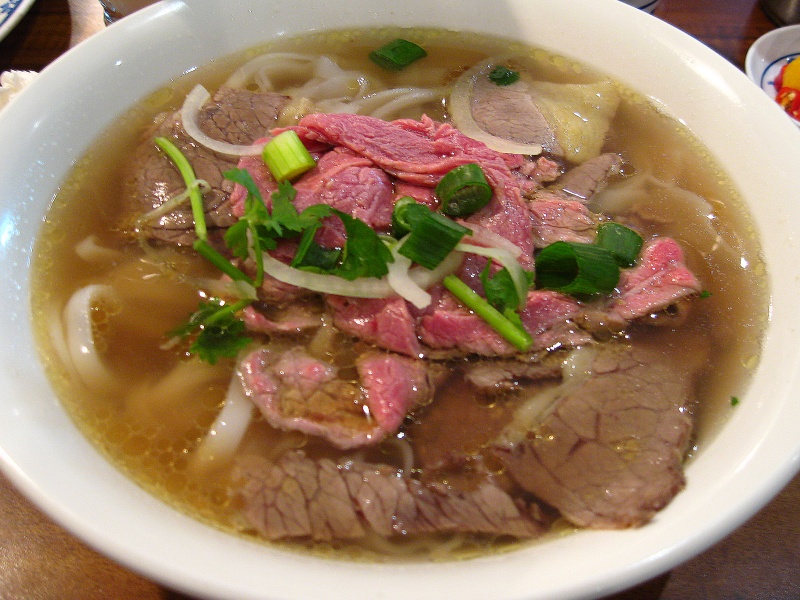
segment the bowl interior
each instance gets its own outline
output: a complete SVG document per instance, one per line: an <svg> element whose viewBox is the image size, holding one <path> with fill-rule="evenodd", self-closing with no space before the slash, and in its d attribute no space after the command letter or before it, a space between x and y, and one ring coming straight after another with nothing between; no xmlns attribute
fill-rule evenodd
<svg viewBox="0 0 800 600"><path fill-rule="evenodd" d="M596 597L629 586L660 573L711 545L758 510L800 468L800 404L796 400L800 358L794 305L800 293L799 206L793 199L800 186L800 172L794 163L800 152L800 132L786 126L781 111L726 61L681 32L616 0L574 0L568 4L539 0L407 0L402 3L364 0L336 3L293 1L164 0L108 28L54 63L0 115L0 138L19 142L0 148L0 181L7 192L0 201L0 274L8 283L0 302L3 337L0 379L6 392L0 402L0 454L4 471L30 497L60 523L112 558L163 583L197 596L248 598L318 597L351 598L361 593L384 598L556 598ZM648 527L627 531L582 533L511 552L456 564L350 564L291 554L231 537L173 511L138 488L106 462L78 432L60 406L40 368L29 325L29 260L40 222L65 174L94 138L131 104L166 82L206 62L269 39L323 28L372 27L389 24L471 30L519 39L583 61L638 90L696 134L728 172L748 203L762 243L772 297L771 317L759 369L734 416L687 468L688 486ZM757 123L758 127L731 127L731 123Z"/></svg>

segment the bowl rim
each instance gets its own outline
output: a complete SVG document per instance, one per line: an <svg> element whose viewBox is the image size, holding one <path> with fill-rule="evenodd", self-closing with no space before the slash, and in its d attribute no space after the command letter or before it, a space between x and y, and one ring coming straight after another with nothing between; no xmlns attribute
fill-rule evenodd
<svg viewBox="0 0 800 600"><path fill-rule="evenodd" d="M718 437L686 467L689 486L644 531L584 532L550 545L546 557L537 547L456 564L352 564L287 553L228 536L171 509L136 486L110 465L80 436L52 398L30 407L14 399L16 394L49 396L36 365L22 365L14 356L15 345L24 342L24 322L31 316L12 302L25 300L26 265L28 259L41 211L42 196L57 187L48 157L41 165L20 165L16 157L0 148L0 179L16 182L32 196L23 196L9 228L7 218L0 227L0 271L13 269L15 286L0 305L14 315L1 317L23 339L0 351L0 380L8 383L9 397L0 400L0 468L35 503L74 534L127 567L189 594L208 597L277 598L304 596L330 585L330 597L350 597L359 592L383 595L415 593L420 598L439 598L444 590L463 598L499 597L496 586L504 585L503 598L588 598L608 594L653 577L704 550L749 518L783 487L800 468L800 440L790 435L800 427L800 409L793 405L790 390L800 382L800 355L792 342L793 326L785 330L770 326L764 344L768 364L788 363L782 377L756 376L744 401L725 427L742 435L735 443L726 436ZM201 55L200 43L185 32L201 18L232 13L244 20L248 3L226 10L226 0L164 0L112 25L58 59L4 110L0 118L0 133L21 140L27 124L48 128L47 95L62 86L73 93L77 86L106 90L105 106L120 106L134 99L112 86L139 65L136 57L117 53L137 47L133 39L160 47L157 38L167 28ZM574 6L551 8L542 0L507 0L512 15L527 25L531 18L523 9L534 5L547 15L558 9L571 16L583 11L611 30L615 19L626 19L631 27L649 32L641 53L611 75L626 82L626 74L647 68L643 56L668 52L678 73L693 74L688 90L704 102L715 100L730 103L732 113L743 119L753 111L774 152L800 150L800 132L787 133L779 107L758 98L745 76L719 55L667 24L615 0L575 0ZM692 129L715 134L713 151L730 157L729 146L750 138L751 132L731 130L727 119L682 106L678 114L672 113L674 93L668 76L654 83L650 99ZM798 259L788 256L767 273L775 292L772 317L783 324L790 307L789 292L800 292L792 273L800 272ZM800 186L798 169L775 170L775 180L750 183L737 172L757 164L738 154L730 159L743 191L759 189L758 198ZM40 462L42 453L10 425L33 421L51 436L46 449L72 448L58 457L64 472L55 474ZM574 574L566 581L550 581L548 573L530 568L531 556L544 565L571 557L594 572ZM770 222L770 236L763 235L766 257L777 256L777 248L800 243L786 222ZM144 526L139 513L128 515L124 523L105 503L111 506L134 506L164 528L178 531L174 537ZM88 495L73 480L77 469L99 486L100 493ZM246 565L226 564L224 572L212 559L222 552L251 561ZM75 75L97 66L104 82L74 81ZM712 458L724 455L737 464L718 474ZM715 500L738 494L740 503L721 511ZM247 568L260 559L270 564L267 575L250 573ZM269 6L280 16L288 4L314 4L287 0ZM399 10L423 10L426 0L411 0ZM584 539L604 552L586 554ZM617 40L621 51L634 49L627 40ZM704 484L702 497L694 493L694 481ZM289 581L299 568L305 573L302 581ZM700 533L691 528L700 518L706 527ZM213 548L196 547L197 539L213 544ZM455 0L442 3L453 10L461 3ZM380 17L375 5L365 19ZM368 8L370 0L356 0L353 4ZM747 429L747 422L759 423L758 431ZM783 434L767 439L761 430ZM493 587L475 577L488 575ZM263 15L264 7L251 6L252 11ZM90 118L75 114L76 123ZM435 588L421 585L435 580ZM778 281L780 274L793 280ZM69 146L73 154L82 148Z"/></svg>

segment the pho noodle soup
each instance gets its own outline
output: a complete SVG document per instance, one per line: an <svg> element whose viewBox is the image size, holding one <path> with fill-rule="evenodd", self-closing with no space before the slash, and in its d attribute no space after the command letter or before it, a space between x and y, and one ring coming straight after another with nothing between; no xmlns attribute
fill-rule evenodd
<svg viewBox="0 0 800 600"><path fill-rule="evenodd" d="M235 534L336 557L439 559L472 556L575 529L642 527L684 487L683 465L726 418L757 362L768 307L763 265L740 197L692 134L626 87L568 59L503 40L431 30L328 32L271 44L190 72L132 108L92 146L61 188L43 226L33 263L35 327L46 369L70 415L97 447L138 484L187 514Z"/></svg>

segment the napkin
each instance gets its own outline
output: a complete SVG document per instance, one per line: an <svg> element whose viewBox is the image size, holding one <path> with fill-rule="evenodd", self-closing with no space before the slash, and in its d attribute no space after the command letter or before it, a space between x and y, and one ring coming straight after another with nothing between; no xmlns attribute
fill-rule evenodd
<svg viewBox="0 0 800 600"><path fill-rule="evenodd" d="M15 96L35 78L37 73L33 71L15 71L13 70L0 73L0 109L6 106L11 100Z"/></svg>

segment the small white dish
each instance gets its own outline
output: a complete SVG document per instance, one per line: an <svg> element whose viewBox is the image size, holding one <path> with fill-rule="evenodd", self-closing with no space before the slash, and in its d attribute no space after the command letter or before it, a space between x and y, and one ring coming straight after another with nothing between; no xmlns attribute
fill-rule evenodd
<svg viewBox="0 0 800 600"><path fill-rule="evenodd" d="M13 29L26 13L35 0L8 0L0 5L0 41Z"/></svg>
<svg viewBox="0 0 800 600"><path fill-rule="evenodd" d="M783 66L800 55L800 24L778 28L758 38L748 50L745 61L745 71L749 78L774 100L778 91L774 85L774 81ZM789 117L794 123L800 127L800 121Z"/></svg>

